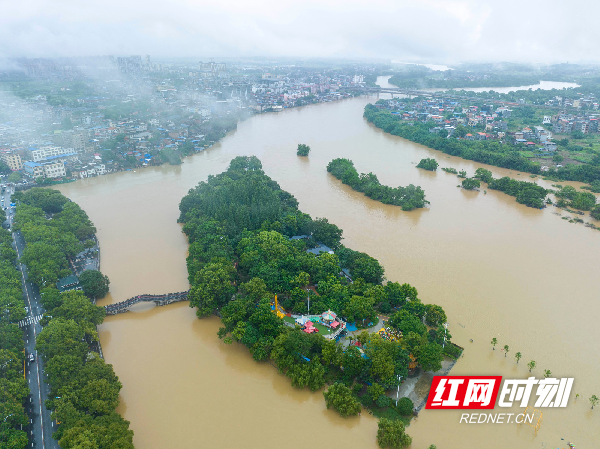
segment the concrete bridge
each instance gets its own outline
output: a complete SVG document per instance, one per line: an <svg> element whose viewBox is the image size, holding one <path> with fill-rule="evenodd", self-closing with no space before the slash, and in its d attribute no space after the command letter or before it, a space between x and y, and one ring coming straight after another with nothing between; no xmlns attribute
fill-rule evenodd
<svg viewBox="0 0 600 449"><path fill-rule="evenodd" d="M112 304L105 306L106 315L116 315L116 314L128 312L132 306L141 302L153 302L158 306L167 305L176 302L187 300L189 291L185 291L183 292L171 293L159 295L142 295L136 296L121 302Z"/></svg>

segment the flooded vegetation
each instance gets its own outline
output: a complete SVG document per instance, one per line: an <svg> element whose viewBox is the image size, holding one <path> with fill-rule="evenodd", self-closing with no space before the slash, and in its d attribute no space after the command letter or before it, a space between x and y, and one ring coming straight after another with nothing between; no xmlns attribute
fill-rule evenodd
<svg viewBox="0 0 600 449"><path fill-rule="evenodd" d="M298 200L299 209L315 217L324 217L344 230L342 243L349 248L370 254L381 262L388 280L417 286L424 303L437 303L445 309L453 339L467 350L453 368L452 375L498 375L522 378L530 375L525 361L537 361L533 374L539 378L547 368L557 377L576 377L569 407L546 411L537 437L529 426L459 424L460 411L423 411L408 429L416 449L433 444L449 449L475 447L484 440L493 449L538 447L544 443L560 445L563 438L591 448L600 437L587 397L597 393L596 373L600 370L598 321L600 314L595 306L600 280L596 272L600 240L595 230L572 226L555 216L550 208L539 210L524 206L500 191L481 192L456 188L456 175L415 169L422 158L434 158L444 167L453 167L471 177L479 167L490 170L494 178L519 179L519 173L454 157L385 133L369 124L361 115L369 98L355 98L334 103L316 105L256 116L246 121L220 143L177 166L161 166L63 184L59 189L84 209L95 224L102 254L101 270L111 279L111 293L101 305L143 294L159 294L189 289L186 267L188 243L177 220L179 201L200 181L225 170L233 157L255 155L261 159L264 172ZM352 448L376 447L377 422L368 415L344 419L326 408L322 396L296 389L270 365L256 363L240 345L226 345L218 339L219 318L197 319L193 310L183 303L157 308L137 304L132 312L105 319L99 333L107 362L112 364L123 386L119 411L132 425L135 446L147 448L197 447L198 439L214 447L274 447L283 443L290 448L306 446L296 423ZM332 158L351 158L358 172L375 173L383 185L420 185L426 193L431 207L407 211L369 199L327 173L326 166ZM520 364L490 346L492 336L524 356ZM298 141L310 146L310 158L296 156ZM551 188L550 182L538 180L540 187Z"/></svg>

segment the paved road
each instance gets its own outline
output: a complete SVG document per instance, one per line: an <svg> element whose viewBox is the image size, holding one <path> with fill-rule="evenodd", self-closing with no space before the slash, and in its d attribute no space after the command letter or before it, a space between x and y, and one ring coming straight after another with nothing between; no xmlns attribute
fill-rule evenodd
<svg viewBox="0 0 600 449"><path fill-rule="evenodd" d="M37 355L35 348L37 336L42 329L38 322L40 316L44 311L41 305L39 292L36 287L27 281L27 271L25 265L19 263L18 267L22 274L24 300L28 311L27 316L20 324L24 331L26 357L26 375L31 393L27 410L31 424L29 430L31 448L42 449L59 449L58 443L52 438L52 434L57 424L51 419L50 412L44 405L50 392L48 385L44 382L45 376L43 362ZM19 259L22 255L25 244L23 237L18 233L13 233L13 238ZM7 213L9 223L12 229L13 212L10 208ZM10 193L4 193L4 205L10 204ZM34 354L34 360L29 359L30 354Z"/></svg>

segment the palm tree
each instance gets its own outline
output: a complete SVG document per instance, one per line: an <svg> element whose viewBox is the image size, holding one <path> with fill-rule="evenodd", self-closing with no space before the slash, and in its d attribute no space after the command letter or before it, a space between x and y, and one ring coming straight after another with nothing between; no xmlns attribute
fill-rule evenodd
<svg viewBox="0 0 600 449"><path fill-rule="evenodd" d="M492 338L491 343L493 347L493 350L495 350L495 346L498 342L496 338L494 338L496 337Z"/></svg>
<svg viewBox="0 0 600 449"><path fill-rule="evenodd" d="M536 362L532 360L529 363L528 361L527 367L529 368L529 372L530 372L535 368L536 364Z"/></svg>
<svg viewBox="0 0 600 449"><path fill-rule="evenodd" d="M548 378L552 376L552 374L550 370L544 370L544 378Z"/></svg>
<svg viewBox="0 0 600 449"><path fill-rule="evenodd" d="M509 347L508 345L504 345L505 356L506 358L506 356L509 351Z"/></svg>
<svg viewBox="0 0 600 449"><path fill-rule="evenodd" d="M515 357L518 365L520 359L522 356L523 355L519 352L518 351L515 355Z"/></svg>
<svg viewBox="0 0 600 449"><path fill-rule="evenodd" d="M591 408L593 409L598 403L600 400L596 395L592 395L589 400L592 406Z"/></svg>

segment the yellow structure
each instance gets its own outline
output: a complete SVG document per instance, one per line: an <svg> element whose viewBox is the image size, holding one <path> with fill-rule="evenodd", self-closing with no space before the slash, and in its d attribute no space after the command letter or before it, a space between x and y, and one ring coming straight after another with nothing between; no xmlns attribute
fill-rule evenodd
<svg viewBox="0 0 600 449"><path fill-rule="evenodd" d="M278 304L277 295L275 295L274 308L275 314L276 312L277 317L283 319L283 318L285 315L281 309Z"/></svg>

